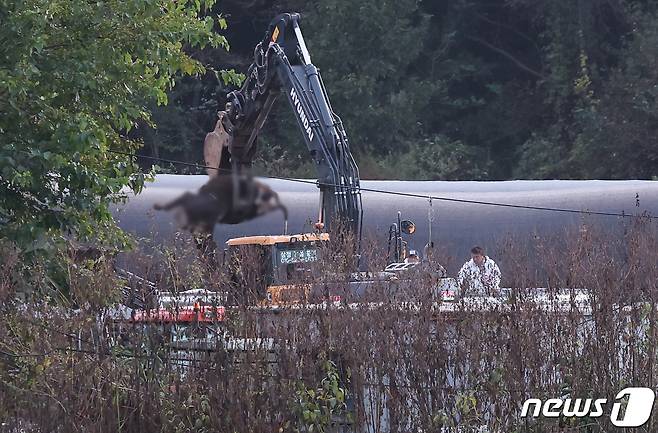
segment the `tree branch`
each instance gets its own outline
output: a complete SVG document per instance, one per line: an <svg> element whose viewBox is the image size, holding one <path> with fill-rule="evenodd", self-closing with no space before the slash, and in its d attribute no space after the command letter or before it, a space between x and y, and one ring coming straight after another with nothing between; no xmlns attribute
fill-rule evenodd
<svg viewBox="0 0 658 433"><path fill-rule="evenodd" d="M528 66L515 57L510 53L501 48L497 47L482 39L474 36L466 36L466 38L474 41L479 43L484 46L502 55L510 60L515 64L521 69L541 79L547 79L544 75Z"/></svg>
<svg viewBox="0 0 658 433"><path fill-rule="evenodd" d="M498 27L506 29L512 32L521 37L532 44L535 49L539 55L539 59L542 64L543 69L543 61L541 55L541 50L536 41L526 34L515 28L510 25L505 24L494 20L490 18L485 15L479 13L475 13L475 16L481 20Z"/></svg>

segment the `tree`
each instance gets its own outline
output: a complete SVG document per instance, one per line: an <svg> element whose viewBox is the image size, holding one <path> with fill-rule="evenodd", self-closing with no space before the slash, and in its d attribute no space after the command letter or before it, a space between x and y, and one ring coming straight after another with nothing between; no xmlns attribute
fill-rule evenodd
<svg viewBox="0 0 658 433"><path fill-rule="evenodd" d="M655 67L658 57L655 50L657 14L655 5L650 2L602 2L580 0L576 2L529 2L519 0L517 6L530 9L540 23L544 56L545 78L537 82L537 88L544 96L543 110L545 114L543 124L536 126L531 135L519 149L519 160L514 172L517 177L552 178L650 178L657 174L658 154L655 150L656 131Z"/></svg>
<svg viewBox="0 0 658 433"><path fill-rule="evenodd" d="M110 203L124 197L127 187L139 193L146 178L126 154L136 150L141 143L129 136L137 122L150 122L149 103L167 104L167 91L173 87L177 76L204 74L205 67L186 52L188 47L219 47L228 50L228 42L215 30L226 28L226 21L222 17L203 16L215 0L159 0L147 2L140 0L115 0L92 2L81 0L0 0L0 135L0 237L10 239L27 250L50 245L62 235L83 239L110 240L116 233L109 209ZM227 81L235 75L225 74Z"/></svg>
<svg viewBox="0 0 658 433"><path fill-rule="evenodd" d="M629 40L623 51L623 59L620 65L612 70L599 94L593 93L589 98L589 103L578 108L577 119L579 132L569 156L569 160L577 169L573 171L577 176L586 178L649 179L658 177L658 97L658 53L655 48L658 43L658 16L645 10L637 10L632 15L634 19L634 37Z"/></svg>
<svg viewBox="0 0 658 433"><path fill-rule="evenodd" d="M273 16L288 11L302 12L301 26L314 64L320 69L335 112L342 118L363 178L436 179L584 178L655 177L655 72L654 35L658 22L655 2L586 0L551 2L528 0L463 0L439 2L365 0L360 2L343 0L262 2L229 0L220 6L231 18L230 39L236 41L230 55L204 50L204 57L217 68L234 67L244 72L253 59L253 50ZM212 128L228 88L207 77L201 81L187 78L168 97L174 104L156 109L154 119L159 128L144 135L145 149L154 155L200 162L202 137ZM279 97L261 134L256 164L260 174L314 177L315 171L285 97Z"/></svg>
<svg viewBox="0 0 658 433"><path fill-rule="evenodd" d="M313 62L320 70L333 109L342 118L353 152L358 155L375 155L380 159L421 136L418 117L439 83L430 82L417 75L414 63L423 58L423 47L429 31L427 15L422 12L416 0L389 2L374 0L355 2L347 0L331 0L324 2L305 2L300 11L302 15L301 27ZM292 175L313 175L313 170L294 119L284 97L277 102L264 131L262 145L276 151L266 156L275 164L274 173L287 175L286 168L292 169ZM289 161L288 166L279 167L279 160ZM372 177L372 173L361 173L366 177Z"/></svg>

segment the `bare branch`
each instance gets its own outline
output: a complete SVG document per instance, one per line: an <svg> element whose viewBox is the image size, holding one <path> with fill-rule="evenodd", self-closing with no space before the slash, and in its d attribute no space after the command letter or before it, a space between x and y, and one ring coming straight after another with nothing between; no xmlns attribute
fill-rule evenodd
<svg viewBox="0 0 658 433"><path fill-rule="evenodd" d="M482 39L474 36L467 36L467 38L474 41L479 43L484 46L502 55L510 60L515 64L521 69L541 79L547 79L544 75L537 71L531 68L522 62L513 55L507 51L499 47L497 47Z"/></svg>

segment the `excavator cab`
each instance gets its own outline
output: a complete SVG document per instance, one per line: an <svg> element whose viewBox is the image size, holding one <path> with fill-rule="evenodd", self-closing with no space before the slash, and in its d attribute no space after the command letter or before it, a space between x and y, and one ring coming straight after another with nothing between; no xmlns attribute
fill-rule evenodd
<svg viewBox="0 0 658 433"><path fill-rule="evenodd" d="M265 305L306 302L309 298L311 287L315 274L314 269L320 258L323 244L329 241L329 235L325 233L312 233L310 234L263 236L251 236L231 239L227 241L227 264L232 284L231 297L234 303L250 305Z"/></svg>

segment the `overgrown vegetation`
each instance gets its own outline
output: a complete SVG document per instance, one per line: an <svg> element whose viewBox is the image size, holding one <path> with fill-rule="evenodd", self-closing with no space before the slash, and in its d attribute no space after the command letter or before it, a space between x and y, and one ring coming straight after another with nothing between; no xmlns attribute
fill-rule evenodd
<svg viewBox="0 0 658 433"><path fill-rule="evenodd" d="M344 301L313 308L297 308L275 312L238 305L227 310L226 320L213 325L185 328L190 337L209 336L207 351L189 352L176 349L168 326L140 326L111 320L108 311L114 291L126 281L100 288L96 282L121 280L102 260L71 264L94 272L95 279L69 274L82 287L67 300L55 295L21 304L14 298L18 283L11 271L16 265L9 255L3 255L0 315L0 419L1 431L189 432L322 431L477 431L484 426L494 432L613 432L608 410L602 418L520 418L521 404L529 397L613 398L625 386L657 387L656 325L658 302L658 267L652 252L658 247L658 235L654 223L623 224L626 230L616 238L590 227L567 239L537 238L532 249L510 250L498 261L506 263L503 285L512 289L504 303L458 301L453 304L438 300L429 280L418 278L409 288L413 304L399 302L382 287L372 289L367 303L349 305ZM166 255L151 256L136 252L130 258L156 285L180 290L198 287L202 275L207 285L228 288L222 268L209 271L184 244ZM317 283L329 284L346 264L329 253L318 266ZM636 432L654 432L656 420L655 415ZM107 290L106 302L97 302L97 291ZM133 283L135 293L152 289ZM530 287L546 286L543 297ZM368 248L373 257L383 256L378 249ZM575 297L582 288L588 297Z"/></svg>
<svg viewBox="0 0 658 433"><path fill-rule="evenodd" d="M374 285L360 303L337 302L279 311L252 308L263 275L247 257L226 265L239 267L240 283L228 278L229 270L199 261L189 245L155 253L135 251L126 259L156 286L118 271L109 240L125 246L107 210L110 202L121 199L127 187L140 192L148 172L125 156L145 143L144 154L200 162L202 138L212 127L224 94L240 80L227 68L245 69L265 26L277 12L295 10L304 13L303 26L314 61L322 70L335 110L343 117L365 178L461 179L562 178L649 178L657 176L656 125L658 14L654 2L535 2L520 0L434 2L363 0L257 2L169 1L0 1L0 410L0 432L82 431L112 432L433 431L487 427L493 431L613 431L608 419L520 419L520 406L527 397L612 397L628 384L656 388L657 232L652 222L625 223L619 238L585 227L568 239L533 239L534 248L507 250L504 284L512 289L504 303L442 303L431 278L417 278L408 286ZM227 307L225 320L205 327L197 323L182 330L156 324L143 326L113 317L120 302L152 306L154 288L177 292L202 287L216 292L215 303ZM303 146L285 103L278 104L263 134L258 165L265 175L313 175ZM355 258L334 246L341 254L326 254L311 282L324 287L345 287ZM178 350L171 332L212 337L204 351ZM386 254L372 246L367 263L379 270ZM532 287L547 287L539 305ZM577 302L578 289L587 292L586 305ZM655 419L637 431L655 431ZM236 47L229 55L226 34Z"/></svg>

